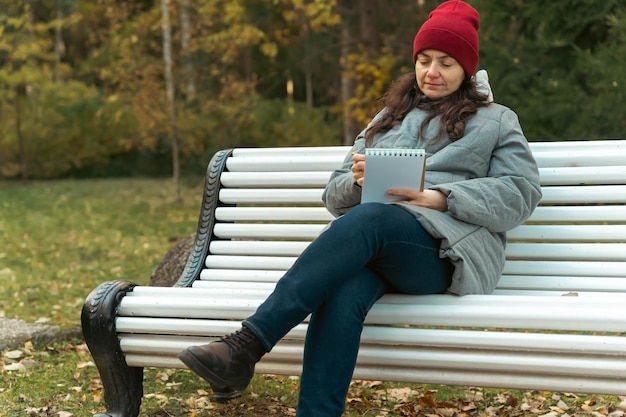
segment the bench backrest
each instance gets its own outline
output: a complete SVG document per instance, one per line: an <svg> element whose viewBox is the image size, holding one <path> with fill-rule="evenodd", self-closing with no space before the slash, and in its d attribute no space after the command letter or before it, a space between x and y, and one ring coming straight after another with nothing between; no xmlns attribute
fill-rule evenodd
<svg viewBox="0 0 626 417"><path fill-rule="evenodd" d="M502 294L562 295L569 293L605 293L626 292L626 141L599 141L537 142L530 144L539 166L544 196L541 203L529 221L508 233L507 262L496 292ZM220 281L245 282L246 289L255 283L273 283L279 278L311 240L315 238L332 217L321 204L321 194L333 170L340 167L349 147L316 147L244 149L227 150L216 154L209 167L196 247L197 265L187 268L178 285L188 286L199 277L202 282ZM209 239L208 249L201 249Z"/></svg>

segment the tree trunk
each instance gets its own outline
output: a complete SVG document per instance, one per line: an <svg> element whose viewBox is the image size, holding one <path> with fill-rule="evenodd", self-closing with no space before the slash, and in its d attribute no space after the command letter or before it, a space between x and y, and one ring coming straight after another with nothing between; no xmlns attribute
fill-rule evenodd
<svg viewBox="0 0 626 417"><path fill-rule="evenodd" d="M360 41L366 52L370 51L374 52L374 55L378 55L381 44L379 31L375 23L378 9L378 4L377 0L360 0L359 14L360 22Z"/></svg>
<svg viewBox="0 0 626 417"><path fill-rule="evenodd" d="M60 71L62 48L62 23L63 13L61 5L61 2L57 1L56 6L55 32L54 45L55 62L54 71L54 82L57 83L61 81L61 69Z"/></svg>
<svg viewBox="0 0 626 417"><path fill-rule="evenodd" d="M311 34L309 28L307 30L305 41L305 51L306 51L304 63L305 90L306 96L306 103L307 109L313 109L314 105L313 86L313 75L311 53Z"/></svg>
<svg viewBox="0 0 626 417"><path fill-rule="evenodd" d="M163 38L163 56L164 60L166 93L168 113L170 124L170 128L172 155L173 181L176 201L181 203L182 199L180 189L180 170L179 155L178 132L175 104L174 85L172 69L171 42L171 28L169 10L169 0L161 0L161 9L162 15L161 22Z"/></svg>
<svg viewBox="0 0 626 417"><path fill-rule="evenodd" d="M191 39L190 22L189 12L190 4L190 0L182 0L180 19L181 25L181 45L186 84L186 100L188 103L194 100L196 92L196 88L194 78L194 71L192 57L189 47Z"/></svg>
<svg viewBox="0 0 626 417"><path fill-rule="evenodd" d="M25 181L29 179L29 170L27 154L25 141L22 130L22 114L20 102L20 90L17 86L15 89L15 122L16 136L18 144L18 150L22 179Z"/></svg>
<svg viewBox="0 0 626 417"><path fill-rule="evenodd" d="M305 79L306 99L306 103L307 109L313 109L314 105L313 88L313 77L311 68L308 65L305 69Z"/></svg>
<svg viewBox="0 0 626 417"><path fill-rule="evenodd" d="M341 56L340 60L341 76L341 99L343 110L343 145L352 145L356 136L359 132L359 128L351 113L350 109L347 102L353 97L355 85L354 81L349 75L349 64L348 60L354 43L352 33L348 19L343 19L341 30Z"/></svg>

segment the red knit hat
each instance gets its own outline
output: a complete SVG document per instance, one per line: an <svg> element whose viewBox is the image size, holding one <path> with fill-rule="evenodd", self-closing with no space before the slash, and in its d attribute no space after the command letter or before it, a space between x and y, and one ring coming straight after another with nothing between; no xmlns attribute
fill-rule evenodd
<svg viewBox="0 0 626 417"><path fill-rule="evenodd" d="M457 60L463 68L467 77L472 76L476 69L479 57L479 48L478 31L480 23L479 13L471 6L461 0L449 0L440 5L430 13L429 18L421 27L414 40L413 61L416 62L417 54L421 51L427 49L435 49L445 52Z"/></svg>

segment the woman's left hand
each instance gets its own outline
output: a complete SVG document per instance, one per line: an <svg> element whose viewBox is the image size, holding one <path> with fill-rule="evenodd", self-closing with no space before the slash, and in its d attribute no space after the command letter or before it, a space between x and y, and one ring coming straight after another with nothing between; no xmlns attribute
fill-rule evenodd
<svg viewBox="0 0 626 417"><path fill-rule="evenodd" d="M432 190L428 189L421 192L408 189L403 189L400 188L396 189L387 190L388 195L403 197L403 200L398 203L420 206L444 212L448 210L447 200L447 196L443 193L437 190Z"/></svg>

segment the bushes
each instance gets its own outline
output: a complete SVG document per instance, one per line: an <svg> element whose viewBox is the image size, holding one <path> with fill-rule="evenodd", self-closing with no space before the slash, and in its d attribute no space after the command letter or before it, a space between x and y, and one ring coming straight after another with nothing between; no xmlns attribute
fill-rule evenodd
<svg viewBox="0 0 626 417"><path fill-rule="evenodd" d="M137 138L136 118L131 109L122 104L104 100L93 89L77 84L64 84L62 89L41 91L34 106L37 112L24 112L21 129L24 145L21 152L14 122L3 124L0 128L3 138L0 142L0 178L113 177L140 176L171 176L171 153L168 140L159 136L149 147ZM250 100L246 102L212 103L205 117L191 117L182 112L179 120L182 152L181 165L183 173L194 175L202 174L213 153L224 148L247 146L308 146L341 144L339 119L326 108L307 109L302 103L287 104L284 100L269 100ZM22 99L21 106L28 109L31 104Z"/></svg>

